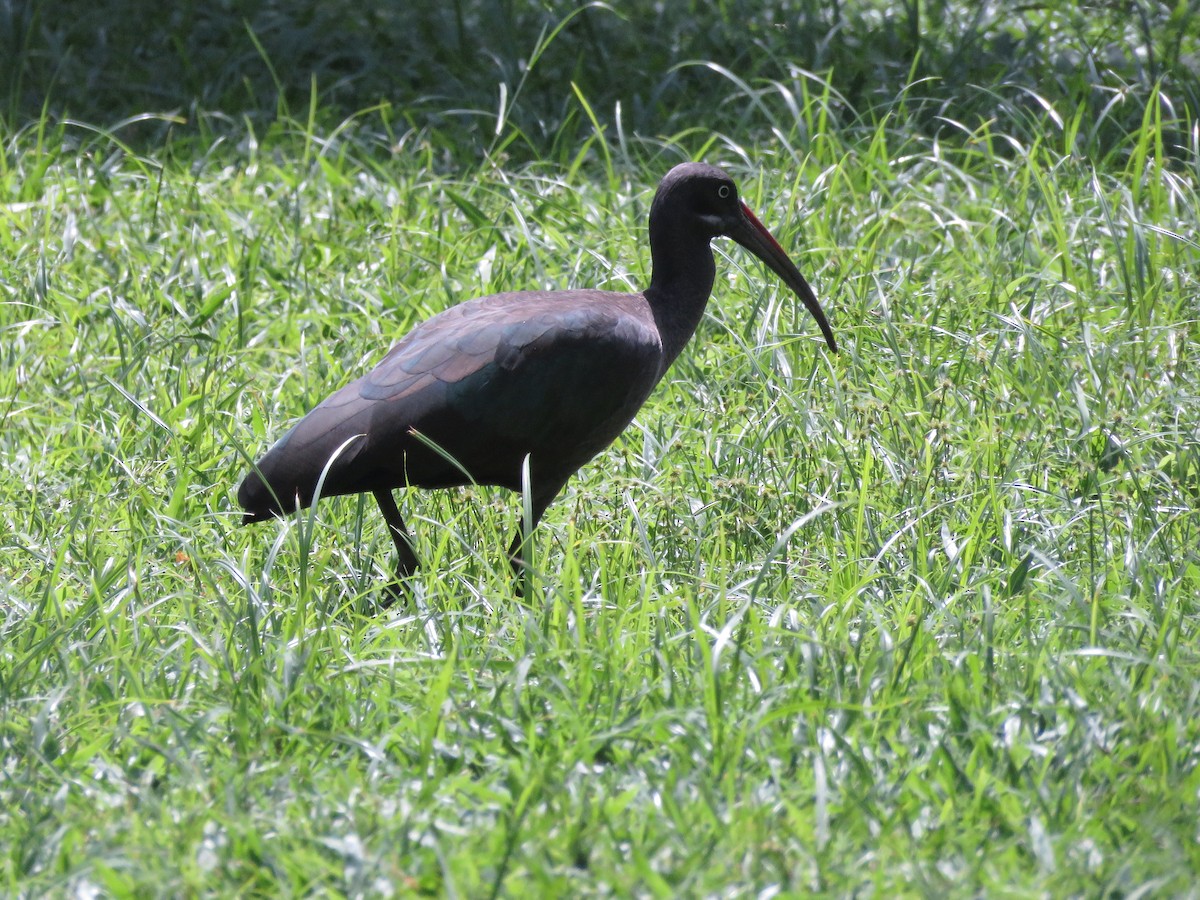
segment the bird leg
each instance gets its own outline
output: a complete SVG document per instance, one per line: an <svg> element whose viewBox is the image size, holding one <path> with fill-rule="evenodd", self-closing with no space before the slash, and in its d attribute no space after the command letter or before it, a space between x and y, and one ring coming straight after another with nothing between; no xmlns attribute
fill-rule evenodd
<svg viewBox="0 0 1200 900"><path fill-rule="evenodd" d="M412 540L407 531L391 490L384 487L373 492L386 523L397 552L397 580L388 587L395 598L399 596L405 581L409 577L417 570L419 563L413 547Z"/></svg>
<svg viewBox="0 0 1200 900"><path fill-rule="evenodd" d="M509 560L514 573L516 593L524 598L528 571L530 567L526 555L526 539L530 538L540 519L561 488L561 483L551 491L538 493L531 496L530 516L527 531L523 515L508 552Z"/></svg>

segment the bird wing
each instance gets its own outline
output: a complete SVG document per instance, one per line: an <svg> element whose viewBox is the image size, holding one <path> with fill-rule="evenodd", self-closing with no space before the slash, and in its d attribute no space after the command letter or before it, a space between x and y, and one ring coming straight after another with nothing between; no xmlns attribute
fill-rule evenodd
<svg viewBox="0 0 1200 900"><path fill-rule="evenodd" d="M572 442L584 440L603 428L608 418L628 412L617 431L624 427L657 381L661 347L656 330L629 306L641 297L597 292L571 292L566 295L529 293L496 295L456 307L421 324L363 379L358 389L361 400L372 402L372 437L387 441L398 439L397 429L421 431L456 455L466 442L515 442L529 448L561 447L564 455ZM606 445L616 434L598 436ZM454 440L462 428L464 440Z"/></svg>
<svg viewBox="0 0 1200 900"><path fill-rule="evenodd" d="M437 485L464 481L451 473L461 467L480 483L519 484L519 462L528 453L543 461L542 469L563 480L623 430L657 381L662 348L640 296L598 292L526 293L494 295L458 305L419 324L400 341L371 372L332 394L299 422L259 461L258 468L280 497L309 500L321 471L342 444L355 436L330 467L324 490L327 495L368 489L386 482ZM417 452L432 442L458 462L448 473L444 455Z"/></svg>

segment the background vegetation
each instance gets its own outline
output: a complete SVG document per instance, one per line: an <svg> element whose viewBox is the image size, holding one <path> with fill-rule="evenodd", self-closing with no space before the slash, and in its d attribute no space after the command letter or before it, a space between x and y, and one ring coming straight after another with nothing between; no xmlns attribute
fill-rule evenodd
<svg viewBox="0 0 1200 900"><path fill-rule="evenodd" d="M479 0L419 11L388 3L33 3L0 6L0 449L0 879L9 894L682 895L1192 895L1200 858L1200 550L1197 52L1200 24L1193 2L1007 3L861 0L577 5ZM537 587L526 602L513 597L502 552L517 515L513 497L476 489L405 498L425 564L411 606L380 612L377 589L391 566L390 543L370 504L344 498L288 522L241 529L231 495L250 455L424 316L481 292L539 286L637 287L648 279L643 222L655 182L676 160L702 157L725 165L818 289L844 349L828 355L800 306L742 253L721 243L717 291L701 331L625 437L579 474L537 534Z"/></svg>

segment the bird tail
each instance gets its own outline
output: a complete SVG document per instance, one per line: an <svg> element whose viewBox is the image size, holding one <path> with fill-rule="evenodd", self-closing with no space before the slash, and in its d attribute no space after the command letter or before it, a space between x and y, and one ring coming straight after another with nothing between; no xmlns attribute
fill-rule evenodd
<svg viewBox="0 0 1200 900"><path fill-rule="evenodd" d="M244 512L242 523L244 525L266 520L295 510L294 497L289 509L285 507L276 496L256 470L252 470L246 476L239 487L237 499Z"/></svg>
<svg viewBox="0 0 1200 900"><path fill-rule="evenodd" d="M245 477L238 490L238 503L244 509L243 525L288 514L312 504L318 485L323 483L322 496L332 496L367 489L360 485L359 470L351 466L363 445L363 434L353 434L349 437L330 428L321 414L324 403L302 420L262 456Z"/></svg>

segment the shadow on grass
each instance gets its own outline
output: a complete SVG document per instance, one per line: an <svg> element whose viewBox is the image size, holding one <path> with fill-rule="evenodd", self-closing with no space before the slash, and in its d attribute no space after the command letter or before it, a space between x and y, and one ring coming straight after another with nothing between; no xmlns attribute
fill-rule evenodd
<svg viewBox="0 0 1200 900"><path fill-rule="evenodd" d="M1016 87L1057 103L1106 105L1119 93L1129 110L1113 132L1125 135L1160 81L1179 104L1194 107L1193 66L1200 30L1193 13L1146 2L1081 11L1074 2L1050 0L1001 14L990 5L934 0L921 4L899 0L827 0L619 5L513 0L466 0L429 6L345 0L158 4L145 0L100 0L85 7L54 0L0 7L0 112L12 129L63 117L104 125L150 112L172 112L194 121L198 112L215 110L236 120L316 115L337 121L384 102L412 130L427 132L450 155L477 156L504 127L523 137L509 153L546 157L555 146L584 140L594 129L577 97L598 113L602 127L662 135L697 126L748 136L769 127L721 71L755 86L793 85L811 72L824 74L852 113L870 119L875 108L892 109L902 85L920 84L906 106L912 129L939 130L947 117L972 124L996 115L987 91L962 92L965 85ZM135 145L160 143L165 123L144 121L121 136Z"/></svg>

